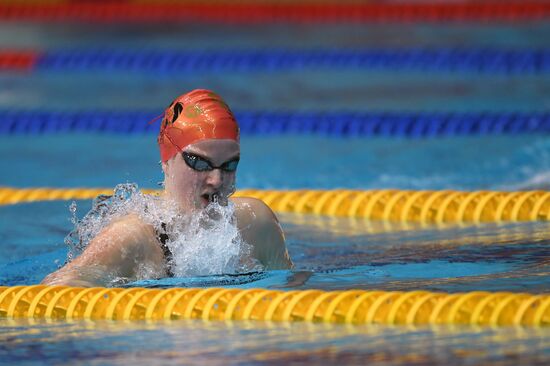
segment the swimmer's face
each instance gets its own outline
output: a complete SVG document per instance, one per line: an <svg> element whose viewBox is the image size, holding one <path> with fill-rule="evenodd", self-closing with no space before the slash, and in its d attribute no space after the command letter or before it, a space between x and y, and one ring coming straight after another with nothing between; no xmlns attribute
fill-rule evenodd
<svg viewBox="0 0 550 366"><path fill-rule="evenodd" d="M183 210L188 211L204 208L210 203L216 200L223 205L227 204L227 199L235 191L235 159L239 159L240 155L239 144L233 140L225 139L211 139L200 141L187 146L184 151L187 155L188 163L184 159L183 154L179 153L162 165L165 175L165 192L172 199L176 201ZM195 169L189 166L196 162ZM212 169L209 167L222 167Z"/></svg>

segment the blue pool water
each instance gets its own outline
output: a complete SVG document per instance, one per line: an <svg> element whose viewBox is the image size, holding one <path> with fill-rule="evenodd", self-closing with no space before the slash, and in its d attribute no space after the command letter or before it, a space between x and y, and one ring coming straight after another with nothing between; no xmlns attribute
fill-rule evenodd
<svg viewBox="0 0 550 366"><path fill-rule="evenodd" d="M0 319L0 363L49 364L75 363L92 364L346 364L548 364L550 360L549 329L513 328L348 326L317 324L227 323L194 321L162 323L82 322L46 322ZM542 293L550 291L549 224L545 223L439 227L368 222L362 220L280 214L289 250L296 266L295 270L144 281L127 286L167 287L180 286L264 287L274 289L341 289L424 290L455 292L479 290ZM329 69L262 73L146 75L128 73L62 74L0 73L0 108L68 110L94 110L163 109L176 94L195 87L210 87L223 95L234 109L244 110L395 111L546 111L550 106L550 75L488 75ZM409 189L547 189L550 184L550 139L540 135L422 139L335 139L316 137L243 137L238 187L274 189L388 188ZM112 27L0 24L0 47L44 49L59 47L141 47L189 49L284 47L288 48L323 47L487 46L519 49L548 47L549 24L533 23L514 26L446 25L309 26L229 27L214 26ZM118 183L133 182L144 188L156 188L162 178L154 136L70 135L0 136L0 185L18 187L113 187ZM0 206L0 285L35 284L65 261L68 247L62 241L71 228L68 200ZM81 218L90 207L90 201L78 201L78 214Z"/></svg>
<svg viewBox="0 0 550 366"><path fill-rule="evenodd" d="M402 289L419 288L448 291L465 291L479 289L545 291L544 266L549 259L544 234L548 227L546 223L440 228L390 228L357 220L285 214L281 217L297 271L312 271L316 273L301 288L323 288L327 289L366 288ZM422 140L378 139L337 139L310 137L242 138L242 162L238 177L238 188L330 189L343 187L359 189L380 188L413 189L502 189L545 188L550 181L550 141L542 136L501 136ZM0 155L13 158L0 162L0 171L13 173L2 178L6 185L20 187L44 186L61 187L112 187L119 183L134 182L145 188L156 188L162 179L154 135L135 136L83 135L13 136L1 138ZM67 249L62 239L71 228L68 206L71 201L33 203L1 207L3 243L11 243L2 261L6 265L4 285L34 284L65 260ZM236 286L282 286L289 273L274 273L234 279ZM216 279L193 279L175 281L182 286L216 284ZM78 215L83 216L91 206L88 200L78 204ZM471 276L482 276L477 282L471 283ZM23 145L28 147L23 151L17 148ZM316 146L327 146L319 151Z"/></svg>
<svg viewBox="0 0 550 366"><path fill-rule="evenodd" d="M545 364L550 357L549 331L545 329L499 329L468 327L422 327L418 328L367 326L353 327L317 324L280 324L179 322L171 323L29 323L25 320L1 320L0 353L8 364L17 361L57 363L65 359L78 359L87 364L157 363L168 364L234 364L327 363L364 364L365 360L386 364L454 364L490 362L501 364ZM346 289L423 290L454 292L483 290L540 293L549 292L549 223L526 223L439 227L368 222L363 220L290 214L279 214L290 253L296 265L295 270L141 281L127 285L145 287L216 287L342 290ZM288 137L243 139L243 162L239 178L239 187L281 188L332 188L344 186L355 188L433 188L495 189L547 184L548 140L539 136L460 138L418 141L400 140L348 140ZM12 186L110 186L120 182L138 182L144 187L154 187L161 178L154 136L121 137L90 135L15 137L1 138L2 165L3 181ZM0 206L0 232L3 254L0 258L0 285L35 284L65 261L68 252L62 238L71 230L69 200ZM90 201L78 201L78 215L82 216L90 207ZM317 152L316 145L332 146L330 151ZM74 156L73 163L68 164L65 156ZM339 173L329 178L327 172L335 170ZM21 145L29 146L24 152L16 149Z"/></svg>
<svg viewBox="0 0 550 366"><path fill-rule="evenodd" d="M326 189L339 188L362 189L386 188L405 189L498 189L511 190L545 188L550 184L550 140L546 136L522 135L518 136L487 136L432 139L349 139L295 136L279 137L242 137L242 158L237 179L238 188L287 189ZM22 187L44 186L59 187L113 187L118 183L133 182L144 188L157 188L162 178L158 149L154 135L132 136L90 135L74 135L0 136L0 169L3 185Z"/></svg>
<svg viewBox="0 0 550 366"><path fill-rule="evenodd" d="M440 365L488 364L495 365L544 365L550 356L548 334L544 329L487 328L483 330L471 327L412 328L379 326L353 326L296 323L292 324L273 324L240 322L230 323L191 321L177 321L166 323L149 324L133 322L122 325L114 322L32 323L18 321L3 325L0 337L0 353L9 353L8 361L22 363L38 359L44 364L65 364L69 358L79 364L124 365L130 364L189 365L289 365L332 364L359 365L371 364L384 365Z"/></svg>

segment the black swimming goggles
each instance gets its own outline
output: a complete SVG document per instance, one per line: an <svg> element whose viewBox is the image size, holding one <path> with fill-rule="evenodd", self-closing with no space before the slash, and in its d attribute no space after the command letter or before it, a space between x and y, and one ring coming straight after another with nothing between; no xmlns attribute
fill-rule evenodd
<svg viewBox="0 0 550 366"><path fill-rule="evenodd" d="M182 155L185 162L190 168L196 171L202 172L207 171L211 171L215 169L220 169L226 172L236 172L239 161L238 157L234 159L228 161L218 166L214 166L210 161L204 158L194 154L189 153L184 151Z"/></svg>

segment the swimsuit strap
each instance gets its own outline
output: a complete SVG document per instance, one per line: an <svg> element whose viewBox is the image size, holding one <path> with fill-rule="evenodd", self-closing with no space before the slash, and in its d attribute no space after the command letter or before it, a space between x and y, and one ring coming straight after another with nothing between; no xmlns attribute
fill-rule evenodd
<svg viewBox="0 0 550 366"><path fill-rule="evenodd" d="M167 266L167 273L169 277L174 277L174 274L171 267L170 262L171 262L173 257L172 253L170 249L166 243L169 237L166 233L166 225L167 224L163 223L161 224L162 232L157 233L158 239L161 244L161 247L163 251Z"/></svg>

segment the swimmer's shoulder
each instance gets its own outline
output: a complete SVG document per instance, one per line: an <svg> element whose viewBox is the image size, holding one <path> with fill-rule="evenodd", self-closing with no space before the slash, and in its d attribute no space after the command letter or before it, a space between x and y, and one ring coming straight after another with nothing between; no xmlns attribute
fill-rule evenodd
<svg viewBox="0 0 550 366"><path fill-rule="evenodd" d="M269 206L259 199L251 197L235 197L231 199L235 206L237 218L245 221L254 220L258 223L268 224L272 223L278 225L279 223L278 219Z"/></svg>
<svg viewBox="0 0 550 366"><path fill-rule="evenodd" d="M153 226L147 223L140 218L138 214L132 213L117 218L111 222L110 227L118 228L120 230L127 229L143 231L147 233L153 233L154 231Z"/></svg>
<svg viewBox="0 0 550 366"><path fill-rule="evenodd" d="M107 226L103 234L114 237L123 238L123 242L128 245L136 245L145 247L160 248L158 244L158 236L153 226L143 220L136 213L130 213L114 220Z"/></svg>
<svg viewBox="0 0 550 366"><path fill-rule="evenodd" d="M252 245L253 249L253 255L264 265L266 269L285 269L292 268L293 265L286 248L284 234L277 218L269 206L262 201L258 199L250 197L239 197L231 199L235 206L235 212L239 229L245 242Z"/></svg>
<svg viewBox="0 0 550 366"><path fill-rule="evenodd" d="M127 258L133 258L133 263L142 262L148 262L154 265L157 271L164 273L165 254L162 248L162 244L159 240L159 234L152 225L146 222L137 214L131 213L121 217L112 222L109 229L114 231L110 234L112 238L119 237L119 245L129 251Z"/></svg>

